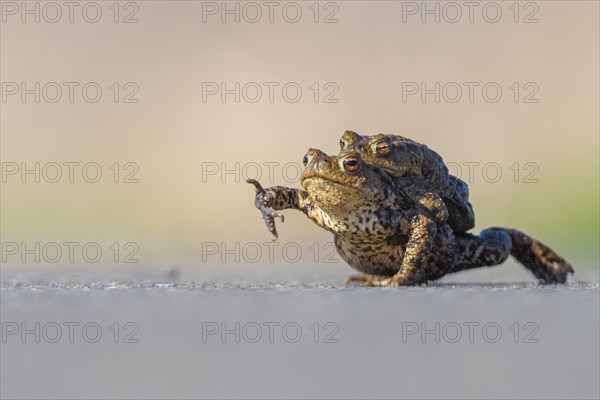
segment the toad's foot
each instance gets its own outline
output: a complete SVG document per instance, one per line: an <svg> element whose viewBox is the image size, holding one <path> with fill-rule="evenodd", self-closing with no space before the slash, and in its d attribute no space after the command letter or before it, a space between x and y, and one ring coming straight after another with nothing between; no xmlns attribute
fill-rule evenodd
<svg viewBox="0 0 600 400"><path fill-rule="evenodd" d="M352 275L345 278L344 283L347 286L352 285L350 284L356 283L360 284L364 286L368 286L367 283L377 278L375 277L377 276L368 274L364 274L362 275Z"/></svg>
<svg viewBox="0 0 600 400"><path fill-rule="evenodd" d="M346 278L345 282L348 283L357 282L366 287L389 287L408 286L417 285L419 282L408 279L406 275L399 274L389 277L385 277L374 275L351 276ZM421 285L426 286L426 283Z"/></svg>
<svg viewBox="0 0 600 400"><path fill-rule="evenodd" d="M512 241L512 248L511 255L533 273L539 283L552 284L566 282L568 274L574 272L572 265L543 243L518 230L507 228L506 231L509 234Z"/></svg>
<svg viewBox="0 0 600 400"><path fill-rule="evenodd" d="M275 210L272 206L274 200L274 196L272 192L268 192L263 189L259 182L253 179L247 179L246 182L254 185L256 191L256 195L254 204L260 211L266 225L273 237L273 241L277 240L278 236L275 224L275 218L280 218L282 223L284 222L284 216Z"/></svg>
<svg viewBox="0 0 600 400"><path fill-rule="evenodd" d="M366 281L363 285L365 286L374 287L395 287L403 285L397 277L397 275L395 275L395 276L383 278L377 278Z"/></svg>

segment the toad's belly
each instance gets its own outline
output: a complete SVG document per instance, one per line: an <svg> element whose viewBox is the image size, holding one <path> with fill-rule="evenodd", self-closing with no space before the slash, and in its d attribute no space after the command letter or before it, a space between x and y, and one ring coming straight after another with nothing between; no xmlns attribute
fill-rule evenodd
<svg viewBox="0 0 600 400"><path fill-rule="evenodd" d="M353 268L363 273L384 276L390 276L394 275L399 271L402 264L404 253L404 245L392 245L385 243L349 243L340 239L339 236L335 236L335 242L336 248L342 259Z"/></svg>
<svg viewBox="0 0 600 400"><path fill-rule="evenodd" d="M341 257L353 268L363 273L384 276L392 276L399 272L403 262L406 249L405 243L395 244L390 244L386 241L379 243L367 243L363 242L351 243L335 235L335 242L336 248ZM443 228L439 228L430 251L425 255L427 259L423 263L421 268L423 269L419 275L423 277L424 281L439 279L450 271L456 260L457 250L455 238L446 224Z"/></svg>

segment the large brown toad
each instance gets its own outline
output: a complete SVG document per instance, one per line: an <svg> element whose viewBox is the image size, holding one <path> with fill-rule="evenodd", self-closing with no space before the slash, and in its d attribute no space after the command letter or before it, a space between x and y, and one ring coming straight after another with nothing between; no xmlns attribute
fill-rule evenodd
<svg viewBox="0 0 600 400"><path fill-rule="evenodd" d="M283 216L277 211L290 208L300 210L318 225L334 234L335 245L341 257L351 266L367 275L349 280L358 280L369 286L390 286L422 284L453 272L486 266L498 265L506 259L510 253L539 279L547 283L565 283L568 272L573 272L571 265L542 243L515 229L491 228L482 231L478 237L467 233L454 233L448 224L439 224L422 212L422 208L406 193L401 189L383 169L363 162L359 152L351 151L335 156L329 156L318 150L310 149L306 157L307 167L301 179L301 183L305 190L277 186L264 189L256 180L247 180L256 187L255 205L259 208L270 231L277 239L274 218Z"/></svg>

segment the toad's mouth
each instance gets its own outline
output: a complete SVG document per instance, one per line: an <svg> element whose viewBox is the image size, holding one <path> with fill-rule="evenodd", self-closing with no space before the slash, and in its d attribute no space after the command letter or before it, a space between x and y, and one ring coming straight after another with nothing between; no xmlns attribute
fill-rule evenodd
<svg viewBox="0 0 600 400"><path fill-rule="evenodd" d="M340 179L333 178L329 175L325 176L325 175L316 171L311 170L306 173L301 179L301 185L305 187L318 185L319 186L325 186L330 185L354 191L360 191L360 184L357 182L351 182Z"/></svg>
<svg viewBox="0 0 600 400"><path fill-rule="evenodd" d="M326 190L329 188L333 190L359 192L359 189L353 187L346 184L331 180L322 179L322 178L313 177L302 180L302 186L306 188L310 191L310 188L317 188L321 190Z"/></svg>
<svg viewBox="0 0 600 400"><path fill-rule="evenodd" d="M332 212L336 210L344 210L364 197L360 190L350 186L346 183L336 180L319 176L305 176L301 181L303 187L306 191L311 199L322 208Z"/></svg>

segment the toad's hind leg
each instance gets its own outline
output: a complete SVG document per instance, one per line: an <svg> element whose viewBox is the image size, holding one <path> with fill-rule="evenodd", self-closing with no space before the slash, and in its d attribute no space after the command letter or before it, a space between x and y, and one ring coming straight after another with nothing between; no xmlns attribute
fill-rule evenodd
<svg viewBox="0 0 600 400"><path fill-rule="evenodd" d="M458 252L457 261L450 272L454 272L487 266L494 266L500 264L506 260L511 252L512 246L512 242L510 237L506 231L502 229L491 228L482 231L478 237L468 233L456 234L456 240Z"/></svg>
<svg viewBox="0 0 600 400"><path fill-rule="evenodd" d="M462 234L456 235L459 252L459 258L451 272L455 272L480 267L497 265L505 261L509 254L532 273L537 279L546 283L565 283L569 272L573 272L572 266L555 252L539 241L520 231L508 228L488 228L476 236L469 234Z"/></svg>

